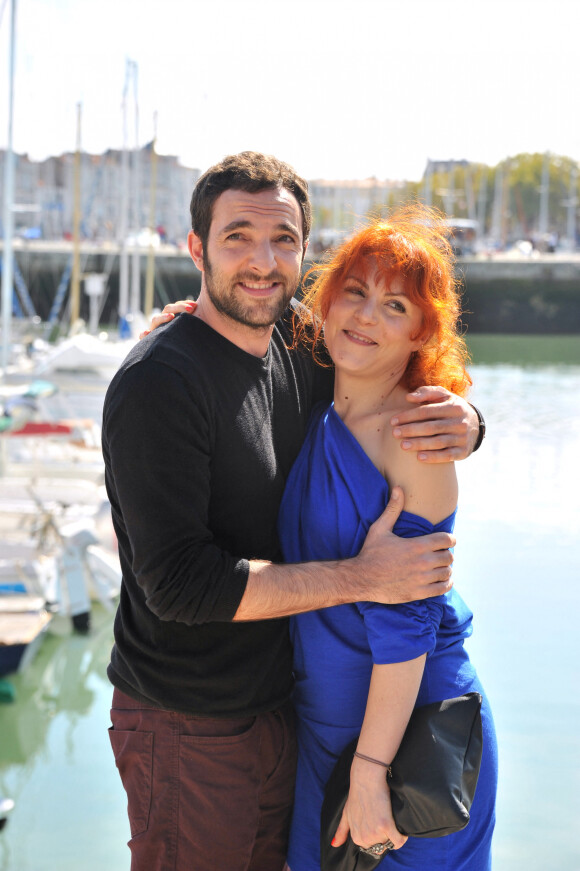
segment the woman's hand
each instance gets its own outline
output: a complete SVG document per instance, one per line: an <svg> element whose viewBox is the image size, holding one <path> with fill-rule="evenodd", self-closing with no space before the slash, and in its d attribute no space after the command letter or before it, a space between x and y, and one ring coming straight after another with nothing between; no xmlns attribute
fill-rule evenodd
<svg viewBox="0 0 580 871"><path fill-rule="evenodd" d="M349 833L354 843L364 848L390 840L396 849L402 847L408 838L397 830L392 813L390 794L386 779L385 769L377 765L355 757L351 767L351 779L349 795L339 825L332 842L332 846L337 847L345 843Z"/></svg>
<svg viewBox="0 0 580 871"><path fill-rule="evenodd" d="M464 459L469 456L473 449L479 433L479 420L472 406L464 399L441 387L424 386L407 395L407 401L418 404L416 408L398 412L391 420L394 437L400 439L402 450L417 451L417 460L428 463L441 463Z"/></svg>
<svg viewBox="0 0 580 871"><path fill-rule="evenodd" d="M143 331L139 335L139 339L142 339L158 327L168 322L174 318L176 314L185 312L189 313L193 313L197 307L197 303L192 300L182 300L175 303L167 304L164 308L162 312L151 317L151 328Z"/></svg>

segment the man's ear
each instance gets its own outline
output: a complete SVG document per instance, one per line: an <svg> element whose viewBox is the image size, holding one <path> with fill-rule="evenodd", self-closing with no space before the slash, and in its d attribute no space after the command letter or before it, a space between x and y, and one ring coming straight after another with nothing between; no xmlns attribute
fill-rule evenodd
<svg viewBox="0 0 580 871"><path fill-rule="evenodd" d="M203 245L199 236L192 231L189 231L187 239L188 249L191 257L198 269L203 272L204 271L203 258Z"/></svg>

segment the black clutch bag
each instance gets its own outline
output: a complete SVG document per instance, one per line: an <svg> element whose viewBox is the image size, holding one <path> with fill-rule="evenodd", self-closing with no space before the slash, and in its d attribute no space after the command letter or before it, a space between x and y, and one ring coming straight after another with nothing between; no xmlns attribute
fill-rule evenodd
<svg viewBox="0 0 580 871"><path fill-rule="evenodd" d="M398 830L403 834L415 837L439 837L459 831L468 824L479 773L482 751L481 694L469 693L463 696L416 708L413 712L397 753L387 773L394 819ZM350 770L358 738L346 747L339 758L327 784L321 814L321 871L371 871L384 857L364 853L349 839L341 847L330 847L331 842L340 821L350 786Z"/></svg>

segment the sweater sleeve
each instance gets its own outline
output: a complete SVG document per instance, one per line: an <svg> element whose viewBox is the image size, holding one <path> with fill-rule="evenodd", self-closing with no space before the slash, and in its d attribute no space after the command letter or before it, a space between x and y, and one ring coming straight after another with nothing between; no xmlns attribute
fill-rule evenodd
<svg viewBox="0 0 580 871"><path fill-rule="evenodd" d="M106 484L118 537L123 570L132 575L144 595L147 606L160 620L181 622L189 625L233 619L247 584L249 568L247 560L233 556L217 546L208 525L212 423L210 409L201 389L197 391L177 370L155 359L147 358L127 369L115 379L108 393L103 416L103 450L106 466Z"/></svg>

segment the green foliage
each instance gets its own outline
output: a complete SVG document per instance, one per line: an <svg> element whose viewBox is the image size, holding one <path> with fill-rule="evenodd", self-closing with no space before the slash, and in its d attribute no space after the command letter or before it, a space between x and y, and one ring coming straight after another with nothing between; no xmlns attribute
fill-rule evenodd
<svg viewBox="0 0 580 871"><path fill-rule="evenodd" d="M548 187L547 206L548 230L564 235L566 231L570 186L573 181L573 172L576 171L575 197L580 203L580 176L577 165L571 158L539 154L521 154L504 161L503 165L508 182L509 199L506 207L512 218L512 225L519 226L526 235L539 230L540 202L546 166Z"/></svg>
<svg viewBox="0 0 580 871"><path fill-rule="evenodd" d="M490 233L495 219L505 241L534 236L541 231L541 197L546 163L548 184L546 231L565 236L567 231L568 205L571 198L576 198L576 224L580 226L580 168L576 161L564 156L522 153L506 159L493 168L483 164L457 165L448 172L433 173L430 180L431 204L454 217L483 219L484 232ZM422 199L428 199L425 179L414 186L414 195ZM497 212L494 219L494 201Z"/></svg>

